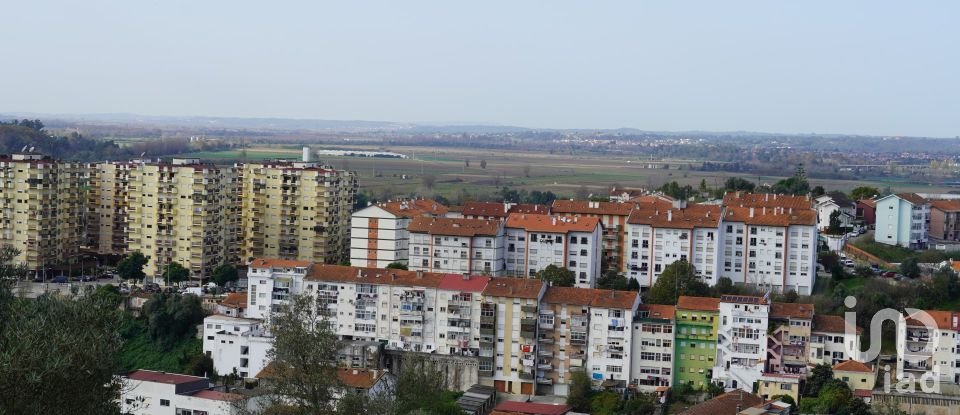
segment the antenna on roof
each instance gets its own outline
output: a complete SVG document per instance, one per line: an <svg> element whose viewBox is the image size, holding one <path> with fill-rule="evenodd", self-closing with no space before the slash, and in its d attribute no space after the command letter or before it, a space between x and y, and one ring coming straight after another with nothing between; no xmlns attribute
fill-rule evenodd
<svg viewBox="0 0 960 415"><path fill-rule="evenodd" d="M26 151L28 146L29 145L24 145L21 150L21 153Z"/></svg>
<svg viewBox="0 0 960 415"><path fill-rule="evenodd" d="M36 147L32 146L29 148L29 152L33 152L35 148Z"/></svg>

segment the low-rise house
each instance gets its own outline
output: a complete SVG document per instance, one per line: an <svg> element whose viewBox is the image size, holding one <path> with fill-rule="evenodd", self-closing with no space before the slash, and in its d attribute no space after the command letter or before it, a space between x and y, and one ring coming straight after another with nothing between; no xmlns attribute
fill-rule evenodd
<svg viewBox="0 0 960 415"><path fill-rule="evenodd" d="M235 292L226 295L216 306L215 314L220 314L232 317L244 317L248 301L247 294L246 292L239 293Z"/></svg>
<svg viewBox="0 0 960 415"><path fill-rule="evenodd" d="M848 384L856 396L860 397L869 403L872 396L872 392L876 384L876 374L870 366L855 360L848 360L833 366L833 377Z"/></svg>
<svg viewBox="0 0 960 415"><path fill-rule="evenodd" d="M799 402L801 377L798 375L794 375L771 373L764 373L758 380L758 395L764 400L770 400L780 395L790 396L795 402Z"/></svg>
<svg viewBox="0 0 960 415"><path fill-rule="evenodd" d="M245 398L240 395L214 390L208 378L145 370L137 370L121 377L122 386L120 393L120 412L124 414L147 415L183 415L187 414L220 415L230 415L240 413L240 401Z"/></svg>
<svg viewBox="0 0 960 415"><path fill-rule="evenodd" d="M737 414L746 409L763 403L763 399L751 393L740 390L735 390L717 396L711 399L676 413L679 415L710 415Z"/></svg>
<svg viewBox="0 0 960 415"><path fill-rule="evenodd" d="M818 218L818 229L823 232L830 226L830 219L834 212L839 212L840 228L845 228L852 227L856 217L857 204L846 196L843 192L835 191L818 197L814 200Z"/></svg>
<svg viewBox="0 0 960 415"><path fill-rule="evenodd" d="M855 221L861 225L869 227L876 224L876 200L872 199L863 199L856 202Z"/></svg>
<svg viewBox="0 0 960 415"><path fill-rule="evenodd" d="M336 398L338 399L346 394L351 393L360 394L372 399L382 395L388 395L393 393L393 387L395 380L392 374L385 370L371 369L347 368L341 368L337 370L337 376L342 386L343 390L336 393Z"/></svg>
<svg viewBox="0 0 960 415"><path fill-rule="evenodd" d="M809 357L808 361L809 365L827 364L831 366L843 361L854 359L861 359L860 336L862 332L862 328L847 324L844 318L839 316L814 314L809 347ZM856 351L855 355L849 352Z"/></svg>
<svg viewBox="0 0 960 415"><path fill-rule="evenodd" d="M269 363L267 357L273 346L273 338L264 326L262 320L233 317L224 315L212 315L204 318L203 329L203 352L213 360L214 368L218 374L225 375L234 373L243 379L251 379Z"/></svg>

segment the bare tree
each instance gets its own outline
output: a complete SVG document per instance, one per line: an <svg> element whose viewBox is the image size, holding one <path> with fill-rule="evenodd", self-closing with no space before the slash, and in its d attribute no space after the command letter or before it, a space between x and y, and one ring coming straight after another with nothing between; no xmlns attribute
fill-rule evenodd
<svg viewBox="0 0 960 415"><path fill-rule="evenodd" d="M482 169L486 169L487 165L487 163L485 159L482 159L480 163L480 165Z"/></svg>
<svg viewBox="0 0 960 415"><path fill-rule="evenodd" d="M528 164L523 166L523 170L524 176L529 178L530 176L531 170L531 166Z"/></svg>
<svg viewBox="0 0 960 415"><path fill-rule="evenodd" d="M436 181L436 176L432 175L426 175L422 177L422 183L425 188L429 190L432 190Z"/></svg>

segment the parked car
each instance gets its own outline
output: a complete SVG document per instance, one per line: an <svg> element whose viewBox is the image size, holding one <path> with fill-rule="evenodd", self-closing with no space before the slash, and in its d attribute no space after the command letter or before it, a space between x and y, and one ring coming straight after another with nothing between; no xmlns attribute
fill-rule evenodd
<svg viewBox="0 0 960 415"><path fill-rule="evenodd" d="M95 280L93 276L86 275L82 275L79 277L79 281L84 282L90 282Z"/></svg>
<svg viewBox="0 0 960 415"><path fill-rule="evenodd" d="M882 273L882 276L886 278L895 278L897 274L897 273L892 271L889 271Z"/></svg>
<svg viewBox="0 0 960 415"><path fill-rule="evenodd" d="M849 259L844 259L842 262L844 266L849 267L853 267L855 266L855 262L853 260Z"/></svg>
<svg viewBox="0 0 960 415"><path fill-rule="evenodd" d="M54 283L67 283L68 281L68 277L63 275L61 275L53 278L52 281Z"/></svg>

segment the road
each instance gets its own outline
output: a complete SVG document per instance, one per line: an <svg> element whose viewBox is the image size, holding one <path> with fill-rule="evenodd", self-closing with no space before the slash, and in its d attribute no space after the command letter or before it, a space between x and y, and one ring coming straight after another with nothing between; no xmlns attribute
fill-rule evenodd
<svg viewBox="0 0 960 415"><path fill-rule="evenodd" d="M103 279L95 281L85 282L55 283L50 282L44 283L39 283L27 281L19 281L14 288L14 294L20 296L27 298L35 298L47 292L58 292L62 294L70 294L75 287L78 293L82 291L87 287L91 287L95 288L101 285L111 284L117 285L121 282L117 279Z"/></svg>

